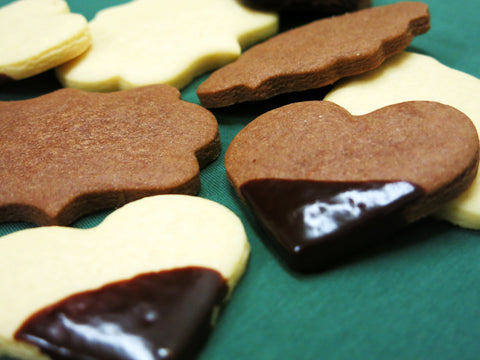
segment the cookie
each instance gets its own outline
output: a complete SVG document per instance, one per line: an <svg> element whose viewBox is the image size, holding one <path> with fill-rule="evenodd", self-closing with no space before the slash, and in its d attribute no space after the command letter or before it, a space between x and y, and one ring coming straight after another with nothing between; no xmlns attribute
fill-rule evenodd
<svg viewBox="0 0 480 360"><path fill-rule="evenodd" d="M52 358L73 359L189 359L200 349L217 317L219 308L229 299L235 286L244 272L249 255L249 245L241 220L225 207L210 200L184 195L158 195L133 202L110 214L99 226L87 230L59 227L46 227L24 230L0 238L0 293L0 353L21 358L40 358L40 353Z"/></svg>
<svg viewBox="0 0 480 360"><path fill-rule="evenodd" d="M327 16L345 13L355 11L370 6L372 1L368 0L279 0L244 0L244 2L250 6L257 7L264 10L282 12L307 13L311 14L313 13L317 16Z"/></svg>
<svg viewBox="0 0 480 360"><path fill-rule="evenodd" d="M336 265L372 245L385 239L386 235L431 213L466 190L476 175L478 164L478 137L475 127L466 115L454 108L437 102L406 102L389 106L361 116L352 116L348 111L333 103L325 101L310 101L291 104L265 113L246 126L234 139L227 150L225 164L228 177L238 193L248 204L272 236L273 242L289 266L299 271L315 271Z"/></svg>
<svg viewBox="0 0 480 360"><path fill-rule="evenodd" d="M276 95L322 87L333 83L343 77L359 74L378 67L386 58L405 49L415 36L426 32L429 28L429 14L427 5L416 2L402 2L394 4L366 9L352 13L317 21L280 34L246 51L238 60L215 71L198 87L197 94L203 106L211 108L227 106L247 101L256 101L270 98Z"/></svg>
<svg viewBox="0 0 480 360"><path fill-rule="evenodd" d="M115 208L125 203L148 195L168 193L196 194L200 188L199 170L218 157L220 150L220 144L217 120L209 111L197 105L180 100L179 90L166 85L153 85L145 87L112 93L92 93L74 89L62 89L40 97L22 101L0 102L0 217L0 221L27 221L42 225L68 225L83 215L99 210Z"/></svg>
<svg viewBox="0 0 480 360"><path fill-rule="evenodd" d="M180 89L187 85L193 78L234 60L240 55L241 49L272 35L278 30L278 15L257 11L243 6L236 0L204 0L200 3L194 0L159 1L144 0L136 0L129 3L105 9L99 12L89 24L93 39L92 47L81 57L57 69L57 74L63 86L93 91L112 91L159 83L172 85Z"/></svg>
<svg viewBox="0 0 480 360"><path fill-rule="evenodd" d="M18 0L0 8L0 83L14 80L18 80L33 76L69 61L86 51L91 43L91 39L87 21L82 15L70 13L67 3L63 0Z"/></svg>
<svg viewBox="0 0 480 360"><path fill-rule="evenodd" d="M440 102L452 106L465 113L473 122L478 130L480 126L480 106L477 100L471 96L480 92L480 81L475 77L446 66L429 56L408 52L404 52L387 60L382 66L375 70L358 76L339 81L324 99L337 103L353 114L360 115L370 112L376 107L382 107L399 102L413 100L428 100ZM463 227L476 229L480 229L480 179L477 177L471 187L463 194L440 209L435 215L448 221Z"/></svg>

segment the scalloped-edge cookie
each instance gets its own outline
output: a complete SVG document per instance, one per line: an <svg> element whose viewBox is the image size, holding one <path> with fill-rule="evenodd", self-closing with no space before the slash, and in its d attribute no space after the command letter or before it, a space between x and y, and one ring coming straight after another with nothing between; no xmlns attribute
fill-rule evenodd
<svg viewBox="0 0 480 360"><path fill-rule="evenodd" d="M0 353L24 359L56 358L69 359L189 359L200 350L217 319L218 310L229 299L247 264L250 248L243 225L238 217L226 207L210 200L184 195L157 195L130 203L112 213L97 227L85 230L53 226L24 230L0 238L0 349Z"/></svg>
<svg viewBox="0 0 480 360"><path fill-rule="evenodd" d="M197 89L198 98L203 106L210 108L227 106L242 102L264 100L277 95L322 87L333 83L341 78L362 73L378 67L387 58L405 49L416 36L424 33L430 29L430 18L427 5L420 2L400 2L391 5L379 6L316 21L280 34L245 51L236 61L213 72Z"/></svg>
<svg viewBox="0 0 480 360"><path fill-rule="evenodd" d="M0 8L0 82L23 79L56 67L75 58L87 50L91 44L91 39L87 21L82 15L71 13L67 3L63 0L18 0Z"/></svg>
<svg viewBox="0 0 480 360"><path fill-rule="evenodd" d="M474 179L478 169L479 139L474 125L466 115L453 107L435 102L405 102L388 106L361 116L354 116L340 106L328 101L313 101L290 104L268 112L252 121L232 140L225 157L225 165L228 177L239 195L244 199L272 236L273 243L293 270L314 271L337 265L376 243L387 240L392 232L432 213L467 189Z"/></svg>
<svg viewBox="0 0 480 360"><path fill-rule="evenodd" d="M417 100L427 100L440 102L454 107L466 114L472 120L478 131L480 127L480 104L476 96L480 91L480 80L473 76L446 66L430 56L408 52L403 52L386 61L382 66L371 72L339 81L324 99L337 103L356 115L361 115L369 112L376 108L404 101ZM435 215L454 224L467 228L480 229L480 179L478 175L471 187L463 194L440 209Z"/></svg>
<svg viewBox="0 0 480 360"><path fill-rule="evenodd" d="M278 26L278 18L276 14L257 11L240 4L238 0L181 0L169 1L147 0L135 0L129 3L105 9L99 12L89 24L93 40L92 47L83 56L58 68L57 75L64 86L92 91L112 91L159 83L171 85L180 89L187 85L195 77L235 60L240 54L242 49L276 33Z"/></svg>
<svg viewBox="0 0 480 360"><path fill-rule="evenodd" d="M94 93L73 89L62 89L30 100L0 102L0 222L11 221L27 221L42 225L68 225L83 215L104 209L113 209L133 200L149 195L168 193L197 194L200 188L200 169L216 159L220 152L220 141L217 121L213 114L201 106L180 100L180 91L167 85L153 85L145 87L110 93Z"/></svg>

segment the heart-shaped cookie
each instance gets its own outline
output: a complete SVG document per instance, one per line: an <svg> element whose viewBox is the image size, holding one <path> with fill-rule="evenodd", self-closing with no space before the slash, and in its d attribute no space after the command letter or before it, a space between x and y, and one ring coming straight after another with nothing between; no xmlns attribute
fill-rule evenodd
<svg viewBox="0 0 480 360"><path fill-rule="evenodd" d="M380 109L363 116L354 116L336 104L324 100L291 104L271 111L252 121L235 137L226 153L225 164L228 177L240 196L246 200L261 221L273 236L281 254L293 268L300 270L315 270L332 265L374 242L379 235L424 217L463 192L474 179L478 164L478 137L474 126L468 117L453 107L434 102L405 102Z"/></svg>
<svg viewBox="0 0 480 360"><path fill-rule="evenodd" d="M22 220L44 225L68 225L83 215L103 209L111 209L147 195L170 193L196 194L200 187L199 170L218 157L220 150L220 144L217 121L209 111L197 105L182 101L178 90L165 84L106 94L85 92L71 89L62 89L37 98L23 101L0 102L0 222Z"/></svg>
<svg viewBox="0 0 480 360"><path fill-rule="evenodd" d="M0 353L21 358L41 358L40 353L56 358L71 359L170 359L187 358L197 352L206 339L211 326L215 322L218 309L230 295L245 269L249 253L249 246L243 226L238 217L225 207L209 200L187 195L160 195L135 201L112 213L98 226L88 230L58 227L43 227L20 231L0 238Z"/></svg>

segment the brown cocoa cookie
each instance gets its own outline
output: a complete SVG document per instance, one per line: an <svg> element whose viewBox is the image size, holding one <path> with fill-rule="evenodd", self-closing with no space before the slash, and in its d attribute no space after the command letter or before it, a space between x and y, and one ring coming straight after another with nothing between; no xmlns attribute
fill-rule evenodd
<svg viewBox="0 0 480 360"><path fill-rule="evenodd" d="M314 22L283 33L249 49L236 61L221 68L211 74L209 78L198 87L197 94L203 106L211 108L227 106L242 102L263 100L280 94L322 87L333 83L341 78L362 73L377 67L388 57L405 49L416 35L424 33L430 29L428 6L419 2L401 2L396 4L370 8Z"/></svg>
<svg viewBox="0 0 480 360"><path fill-rule="evenodd" d="M333 265L381 239L386 234L428 215L464 191L474 179L478 165L478 137L474 126L468 117L453 107L434 102L408 102L392 105L361 116L353 116L343 108L330 102L313 101L288 105L268 112L247 125L233 140L226 153L225 164L228 177L234 187L273 236L274 243L290 266L299 270L315 270Z"/></svg>
<svg viewBox="0 0 480 360"><path fill-rule="evenodd" d="M199 170L218 157L220 149L218 125L214 116L207 110L197 105L182 101L178 90L165 84L146 87L107 94L86 92L70 89L62 89L37 98L23 101L0 102L0 222L11 221L27 221L42 225L58 224L63 225L69 224L81 216L98 210L115 208L133 200L149 195L168 193L196 194L200 188Z"/></svg>
<svg viewBox="0 0 480 360"><path fill-rule="evenodd" d="M358 10L370 6L371 2L370 0L279 0L243 0L247 5L257 7L264 10L284 12L305 13L303 12L314 13L318 16L326 16L345 13Z"/></svg>

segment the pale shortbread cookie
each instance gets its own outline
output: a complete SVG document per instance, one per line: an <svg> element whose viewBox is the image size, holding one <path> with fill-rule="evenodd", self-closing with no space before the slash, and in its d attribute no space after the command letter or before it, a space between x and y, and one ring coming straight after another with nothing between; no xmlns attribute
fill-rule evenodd
<svg viewBox="0 0 480 360"><path fill-rule="evenodd" d="M67 3L63 0L19 0L0 8L0 80L10 79L17 80L35 75L64 63L76 57L88 49L91 43L91 39L87 21L81 14L71 14Z"/></svg>
<svg viewBox="0 0 480 360"><path fill-rule="evenodd" d="M236 215L225 207L212 201L187 195L160 195L132 202L109 215L99 226L87 230L62 227L46 227L24 230L0 238L0 318L0 352L23 358L35 358L36 348L14 341L13 335L22 322L32 314L46 306L70 295L145 273L191 266L205 267L219 272L227 282L229 295L244 271L249 255L250 248L242 223Z"/></svg>
<svg viewBox="0 0 480 360"><path fill-rule="evenodd" d="M112 7L99 12L90 23L93 40L93 44L90 50L80 58L59 68L58 77L65 86L93 91L111 91L158 83L168 84L181 89L195 77L232 61L240 55L242 49L274 34L278 27L278 16L273 13L266 13L247 8L237 0L179 0L171 1L149 0L135 0L128 4Z"/></svg>
<svg viewBox="0 0 480 360"><path fill-rule="evenodd" d="M386 61L381 67L367 73L339 81L324 99L337 103L356 116L368 113L375 109L399 102L414 100L427 100L439 102L452 106L463 112L472 120L478 131L480 131L480 103L476 97L480 91L480 82L478 78L446 66L429 56L408 52L404 52ZM480 179L478 174L470 189L441 209L436 215L450 222L466 228L480 229Z"/></svg>

